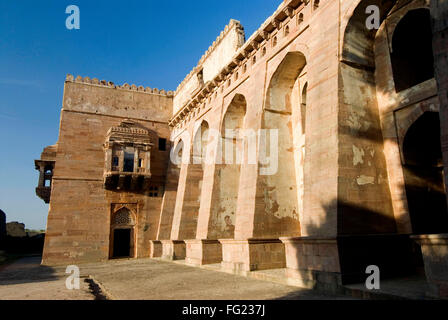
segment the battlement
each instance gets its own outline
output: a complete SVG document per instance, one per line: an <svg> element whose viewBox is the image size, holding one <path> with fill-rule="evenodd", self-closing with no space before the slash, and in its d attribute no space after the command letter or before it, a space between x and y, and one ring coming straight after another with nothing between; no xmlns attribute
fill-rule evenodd
<svg viewBox="0 0 448 320"><path fill-rule="evenodd" d="M234 19L230 19L230 21L212 44L202 56L199 61L197 65L190 72L178 86L174 94L176 94L181 90L191 77L197 73L201 69L203 64L208 57L212 54L221 43L222 41L235 26L237 32L241 34L244 39L244 28L239 21ZM239 46L240 46L244 43L240 43Z"/></svg>
<svg viewBox="0 0 448 320"><path fill-rule="evenodd" d="M170 91L160 90L156 88L145 87L141 86L137 86L134 84L130 85L126 83L120 86L113 83L114 82L103 80L99 80L96 78L82 77L78 75L76 78L71 74L67 74L65 82L81 83L98 86L107 87L113 89L125 90L132 91L136 91L149 94L153 94L165 96L170 97L174 96L174 92Z"/></svg>

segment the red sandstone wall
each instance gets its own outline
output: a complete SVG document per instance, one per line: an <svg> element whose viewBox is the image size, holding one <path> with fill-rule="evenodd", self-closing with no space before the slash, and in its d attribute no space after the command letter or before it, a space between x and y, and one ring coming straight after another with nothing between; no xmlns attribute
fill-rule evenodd
<svg viewBox="0 0 448 320"><path fill-rule="evenodd" d="M112 126L116 126L127 117L156 132L158 136L169 140L170 133L167 122L172 110L172 96L124 90L68 81L65 85L63 107L61 115L57 155L52 187L52 194L47 225L47 231L43 257L43 264L65 264L105 260L109 258L109 247L111 207L114 204L129 204L135 209L137 217L136 236L136 257L149 257L149 240L156 238L162 199L162 193L156 198L137 193L108 191L103 188L104 151L103 146L107 132ZM163 187L169 155L169 145L166 151L159 151L156 143L151 154L151 169L153 182Z"/></svg>

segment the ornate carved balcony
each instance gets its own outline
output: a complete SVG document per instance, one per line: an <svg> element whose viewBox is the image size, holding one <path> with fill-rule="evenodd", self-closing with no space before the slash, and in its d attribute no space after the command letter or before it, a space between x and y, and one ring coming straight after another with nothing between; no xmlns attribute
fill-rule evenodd
<svg viewBox="0 0 448 320"><path fill-rule="evenodd" d="M104 188L108 190L117 190L144 191L149 189L151 177L150 166L150 152L153 145L151 141L151 135L149 131L133 121L129 120L124 120L119 126L109 129L104 146L105 154Z"/></svg>
<svg viewBox="0 0 448 320"><path fill-rule="evenodd" d="M36 189L36 195L42 199L46 203L50 203L51 188L53 173L55 165L56 153L57 145L52 145L54 146L49 146L44 149L41 155L41 159L35 161L35 169L39 171L39 178L38 185Z"/></svg>

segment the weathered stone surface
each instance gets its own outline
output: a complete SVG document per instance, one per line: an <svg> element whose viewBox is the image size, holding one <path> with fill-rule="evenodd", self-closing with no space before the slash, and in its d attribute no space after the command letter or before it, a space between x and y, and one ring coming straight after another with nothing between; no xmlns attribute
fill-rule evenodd
<svg viewBox="0 0 448 320"><path fill-rule="evenodd" d="M249 39L244 42L244 30L233 19L174 93L127 84L120 86L93 79L67 76L58 142L54 147L54 170L51 177L51 195L44 263L106 260L114 255L113 239L130 228L132 257L162 257L170 259L184 259L193 264L221 263L223 268L245 271L287 267L289 274L308 286L317 283L334 289L341 283L357 279L368 260L355 245L358 240L374 253L375 262L393 255L409 258L409 234L435 234L448 232L448 219L446 195L447 171L446 70L446 5L437 0L389 1L374 0L320 1L287 0L283 2ZM370 30L366 24L367 5L378 5L382 18L379 28ZM119 149L107 148L112 128L128 128L127 136L117 143ZM116 213L126 207L132 222L118 227L112 223ZM232 154L233 162L221 161L227 144ZM261 129L278 135L265 140L257 136ZM392 264L384 263L385 273L396 272ZM133 158L133 170L125 170L125 161ZM166 151L160 150L160 139L166 139ZM422 45L408 48L415 37ZM177 161L169 161L169 150ZM248 132L255 132L254 141Z"/></svg>

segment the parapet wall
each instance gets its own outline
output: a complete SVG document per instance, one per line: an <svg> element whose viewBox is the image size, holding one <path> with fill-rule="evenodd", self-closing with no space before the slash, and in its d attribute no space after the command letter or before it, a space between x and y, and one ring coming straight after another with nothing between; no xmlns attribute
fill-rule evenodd
<svg viewBox="0 0 448 320"><path fill-rule="evenodd" d="M74 111L113 116L146 120L167 123L172 115L172 110L173 92L169 91L154 89L147 87L125 84L121 86L116 85L112 82L93 78L77 76L75 79L72 75L67 75L64 88L63 109L66 111Z"/></svg>
<svg viewBox="0 0 448 320"><path fill-rule="evenodd" d="M75 79L73 75L68 74L66 78L66 82L74 82L79 83L90 84L100 86L117 89L135 91L161 95L168 96L173 96L175 92L171 91L166 91L162 89L160 90L156 88L145 87L141 86L137 86L134 84L130 85L126 83L122 85L115 85L113 82L104 80L99 80L96 78L82 77L78 75Z"/></svg>
<svg viewBox="0 0 448 320"><path fill-rule="evenodd" d="M245 39L244 29L238 20L231 19L229 23L220 34L217 38L200 59L197 66L188 74L178 87L175 93L173 109L174 114L183 107L202 86L213 79L221 71L223 67L229 63L239 48L244 44Z"/></svg>

